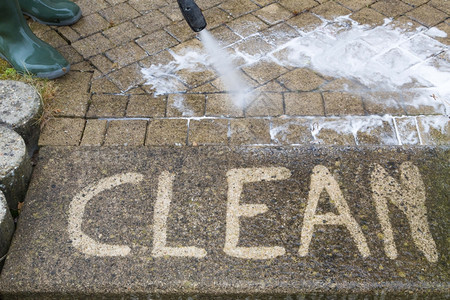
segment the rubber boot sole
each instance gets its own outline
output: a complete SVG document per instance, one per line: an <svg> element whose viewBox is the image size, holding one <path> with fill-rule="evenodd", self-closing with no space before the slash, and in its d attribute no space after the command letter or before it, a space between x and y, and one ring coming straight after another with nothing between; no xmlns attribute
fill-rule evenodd
<svg viewBox="0 0 450 300"><path fill-rule="evenodd" d="M35 77L50 79L54 79L60 77L64 75L70 71L70 64L65 67L63 67L59 70L54 71L50 72L42 72L34 74L35 73L28 73L31 75ZM6 57L0 53L0 58L4 59L6 61L12 66L12 65ZM21 73L20 71L17 72Z"/></svg>
<svg viewBox="0 0 450 300"><path fill-rule="evenodd" d="M32 15L22 11L23 14L30 17L31 18L35 21L42 24L53 26L66 26L71 25L75 23L80 19L82 15L82 11L80 9L79 13L72 18L61 22L56 23L43 21L36 17Z"/></svg>

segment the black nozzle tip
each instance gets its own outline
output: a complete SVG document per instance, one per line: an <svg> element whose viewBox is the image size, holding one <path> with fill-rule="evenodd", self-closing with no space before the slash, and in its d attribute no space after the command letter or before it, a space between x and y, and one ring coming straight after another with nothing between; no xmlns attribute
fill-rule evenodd
<svg viewBox="0 0 450 300"><path fill-rule="evenodd" d="M207 25L206 21L201 11L201 10L193 0L178 0L178 3L181 11L184 17L188 24L194 32L199 32L204 29Z"/></svg>

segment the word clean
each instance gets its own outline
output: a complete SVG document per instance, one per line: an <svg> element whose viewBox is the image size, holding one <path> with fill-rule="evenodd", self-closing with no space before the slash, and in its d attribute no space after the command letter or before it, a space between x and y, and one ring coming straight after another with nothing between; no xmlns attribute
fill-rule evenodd
<svg viewBox="0 0 450 300"><path fill-rule="evenodd" d="M427 218L425 187L418 168L410 162L404 162L399 166L400 176L399 181L393 179L381 165L374 164L370 177L371 193L377 217L382 229L385 254L391 259L396 259L398 255L392 227L389 217L388 201L396 206L407 218L415 246L420 250L429 262L437 262L438 256L435 242L431 235ZM336 179L324 165L316 165L312 171L307 202L302 225L298 255L302 257L307 256L316 225L329 226L341 225L346 228L362 257L369 257L371 253L362 229L353 216ZM291 171L284 167L259 167L257 168L234 168L226 171L227 189L227 202L225 240L223 250L227 255L238 258L258 260L275 258L285 254L285 248L278 246L238 247L240 232L240 217L250 218L268 211L267 204L241 204L240 201L245 183L255 183L265 181L282 181L291 177ZM138 184L144 179L144 175L134 172L129 172L108 177L88 186L74 196L70 204L68 222L68 232L73 245L79 251L89 256L130 256L131 248L126 245L113 245L98 242L82 231L82 222L86 204L100 193L125 184ZM188 257L203 258L208 255L206 250L197 246L174 247L167 246L167 229L175 174L163 170L158 179L158 186L153 217L153 248L151 253L152 257ZM316 210L319 202L320 195L324 190L328 193L330 201L335 207L338 213L318 214Z"/></svg>

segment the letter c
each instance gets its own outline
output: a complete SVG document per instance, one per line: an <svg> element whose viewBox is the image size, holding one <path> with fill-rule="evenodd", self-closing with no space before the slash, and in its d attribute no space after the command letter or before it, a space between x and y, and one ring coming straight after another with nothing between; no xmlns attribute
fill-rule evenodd
<svg viewBox="0 0 450 300"><path fill-rule="evenodd" d="M131 251L130 247L122 245L110 245L98 242L82 232L81 227L86 204L97 195L102 192L124 184L137 184L145 177L141 174L137 173L124 173L105 178L96 183L90 185L85 188L74 197L70 204L69 210L68 227L68 233L74 247L78 250L87 255L96 256L127 256Z"/></svg>

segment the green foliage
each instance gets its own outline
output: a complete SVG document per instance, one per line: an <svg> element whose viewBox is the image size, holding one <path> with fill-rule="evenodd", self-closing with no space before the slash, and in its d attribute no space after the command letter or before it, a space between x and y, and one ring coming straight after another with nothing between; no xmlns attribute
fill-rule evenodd
<svg viewBox="0 0 450 300"><path fill-rule="evenodd" d="M4 76L1 76L5 79L15 78L17 77L17 73L15 69L11 68L7 68L2 75Z"/></svg>
<svg viewBox="0 0 450 300"><path fill-rule="evenodd" d="M0 60L0 80L18 80L20 77L16 70L10 67L6 61Z"/></svg>

